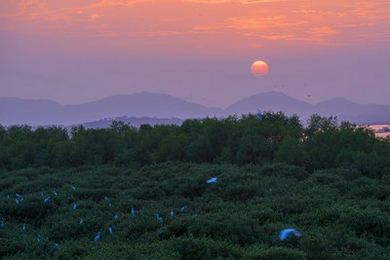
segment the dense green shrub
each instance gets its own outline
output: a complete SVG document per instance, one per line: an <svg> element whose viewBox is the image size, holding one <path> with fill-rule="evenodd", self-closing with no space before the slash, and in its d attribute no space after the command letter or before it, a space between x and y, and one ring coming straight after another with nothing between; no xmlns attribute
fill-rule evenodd
<svg viewBox="0 0 390 260"><path fill-rule="evenodd" d="M144 125L137 129L120 122L114 122L110 129L87 129L77 126L68 133L66 129L54 127L32 129L28 126L0 127L0 168L9 170L30 167L50 167L61 168L91 165L113 165L123 167L129 166L135 167L172 161L204 163L225 163L241 165L253 164L264 165L275 162L299 166L309 172L321 169L330 169L340 167L353 170L373 178L381 178L390 168L390 140L377 140L371 131L344 122L339 125L335 118L323 118L314 114L309 120L305 129L297 116L287 116L281 113L266 112L260 115L246 115L241 118L233 117L222 119L211 118L186 120L181 126L171 125L160 125L154 126ZM304 178L305 174L303 170L295 178Z"/></svg>
<svg viewBox="0 0 390 260"><path fill-rule="evenodd" d="M307 259L306 254L303 252L297 249L288 248L282 247L271 247L269 248L259 247L257 248L253 248L247 253L246 258L249 259L254 259L275 260L302 260Z"/></svg>
<svg viewBox="0 0 390 260"><path fill-rule="evenodd" d="M200 164L171 162L146 166L140 168L82 167L63 170L55 170L47 168L27 169L2 172L0 178L0 220L6 224L0 231L0 257L12 259L35 259L46 258L69 259L79 258L96 259L196 259L389 259L390 206L388 198L390 183L386 182L386 174L381 180L362 176L357 170L336 168L318 171L310 174L300 167L280 164L262 166L250 165L239 167L230 165ZM290 238L285 241L279 241L277 232L286 227L298 228L303 234L301 239ZM205 183L212 176L217 176L220 182L210 185ZM42 202L41 192L53 199L47 205ZM15 204L15 192L22 194L23 202ZM97 232L101 232L101 239L97 242L92 241ZM157 212L162 216L162 222L156 218ZM43 241L37 242L38 234L42 235ZM136 210L135 216L131 214L131 207ZM113 234L109 234L109 227L113 228ZM73 203L77 203L77 208L73 210ZM59 196L53 195L55 189ZM21 229L26 223L26 230Z"/></svg>
<svg viewBox="0 0 390 260"><path fill-rule="evenodd" d="M93 129L75 128L69 133L64 129L55 127L33 129L27 126L0 128L0 258L9 259L276 259L390 259L390 140L377 140L370 131L346 123L338 124L335 119L312 116L305 128L296 116L288 117L281 113L265 113L260 115L247 115L240 118L186 120L181 126L142 126L137 129L116 121L109 129ZM279 230L290 227L297 228L303 236L280 241L278 235ZM216 184L205 183L210 177L219 177ZM99 231L101 236L99 241L93 241ZM15 200L20 193L24 200Z"/></svg>

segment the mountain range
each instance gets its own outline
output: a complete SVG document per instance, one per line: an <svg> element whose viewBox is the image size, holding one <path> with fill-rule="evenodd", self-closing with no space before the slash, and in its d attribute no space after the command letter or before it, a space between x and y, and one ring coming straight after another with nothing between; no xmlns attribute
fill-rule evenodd
<svg viewBox="0 0 390 260"><path fill-rule="evenodd" d="M297 114L304 119L314 113L326 116L336 116L341 120L347 120L359 124L386 123L390 121L390 105L361 104L355 103L343 98L337 98L314 104L295 99L279 92L269 92L257 94L240 100L224 109L213 107L209 107L186 101L182 99L168 95L145 92L135 93L136 94L111 96L97 101L74 105L63 105L50 100L32 100L16 98L0 98L0 124L6 126L18 124L28 124L33 126L44 125L70 125L86 123L93 127L97 125L106 125L113 120L121 120L133 124L145 122L151 124L180 123L182 119L193 118L201 118L209 116L223 117L234 114L238 115L263 111L281 111L289 115Z"/></svg>

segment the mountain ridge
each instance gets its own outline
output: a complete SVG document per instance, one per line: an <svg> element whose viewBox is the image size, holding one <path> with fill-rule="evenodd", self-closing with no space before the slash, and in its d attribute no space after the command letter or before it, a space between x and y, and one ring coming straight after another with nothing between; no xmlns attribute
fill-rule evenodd
<svg viewBox="0 0 390 260"><path fill-rule="evenodd" d="M144 91L131 94L120 94L106 97L101 99L80 104L64 105L48 99L27 99L12 97L0 98L0 124L4 125L27 124L35 126L40 125L72 125L98 121L110 118L126 117L133 118L148 118L169 119L176 118L180 120L190 118L201 118L209 116L223 117L234 114L239 115L261 111L281 111L289 115L297 114L304 119L314 113L326 116L335 115L341 120L346 120L361 124L384 122L390 122L390 106L373 104L359 104L344 98L334 98L313 104L289 96L283 93L274 91L260 93L240 99L224 109L215 107L208 107L166 94L154 93Z"/></svg>

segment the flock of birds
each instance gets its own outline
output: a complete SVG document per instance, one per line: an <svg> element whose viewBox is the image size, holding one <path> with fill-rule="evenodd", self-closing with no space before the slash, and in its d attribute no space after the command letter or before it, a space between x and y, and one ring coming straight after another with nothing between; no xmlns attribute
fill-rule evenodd
<svg viewBox="0 0 390 260"><path fill-rule="evenodd" d="M293 228L287 228L280 230L278 236L280 241L283 241L290 237L300 238L303 235L299 231ZM19 193L15 193L15 203L18 205L24 201L23 196ZM156 221L163 225L165 219L161 213L157 212L155 216ZM43 190L40 194L43 200L43 203L46 204L50 203L51 199L51 196L45 196ZM205 182L208 184L214 184L218 183L218 177L212 177ZM98 231L94 236L93 241L98 242L102 236L102 232ZM137 211L135 207L131 207L130 214L133 218L137 215ZM41 243L44 239L42 235L38 233L36 236L37 243ZM6 223L3 218L0 222L0 230L5 228ZM170 210L169 216L171 219L175 218L175 214L174 210ZM111 202L107 196L103 198L111 208L112 205ZM113 235L113 230L112 226L109 226L107 231L109 235ZM182 205L179 212L185 212L188 206L186 205ZM22 225L22 231L25 232L27 231L27 226L24 222ZM78 206L75 202L72 205L72 210L77 210ZM57 197L59 195L57 191L53 191L53 196ZM70 188L74 191L78 190L73 184ZM116 220L118 219L118 215L116 214L112 217ZM79 224L82 225L84 221L81 217ZM7 195L8 199L10 199L10 195Z"/></svg>

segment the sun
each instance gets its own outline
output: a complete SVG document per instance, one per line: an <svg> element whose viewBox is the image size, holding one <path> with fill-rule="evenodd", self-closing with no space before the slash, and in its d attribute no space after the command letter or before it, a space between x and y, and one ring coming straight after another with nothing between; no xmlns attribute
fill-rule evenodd
<svg viewBox="0 0 390 260"><path fill-rule="evenodd" d="M267 75L269 72L269 68L268 64L264 61L260 60L253 62L251 66L251 72L253 76L258 77Z"/></svg>

